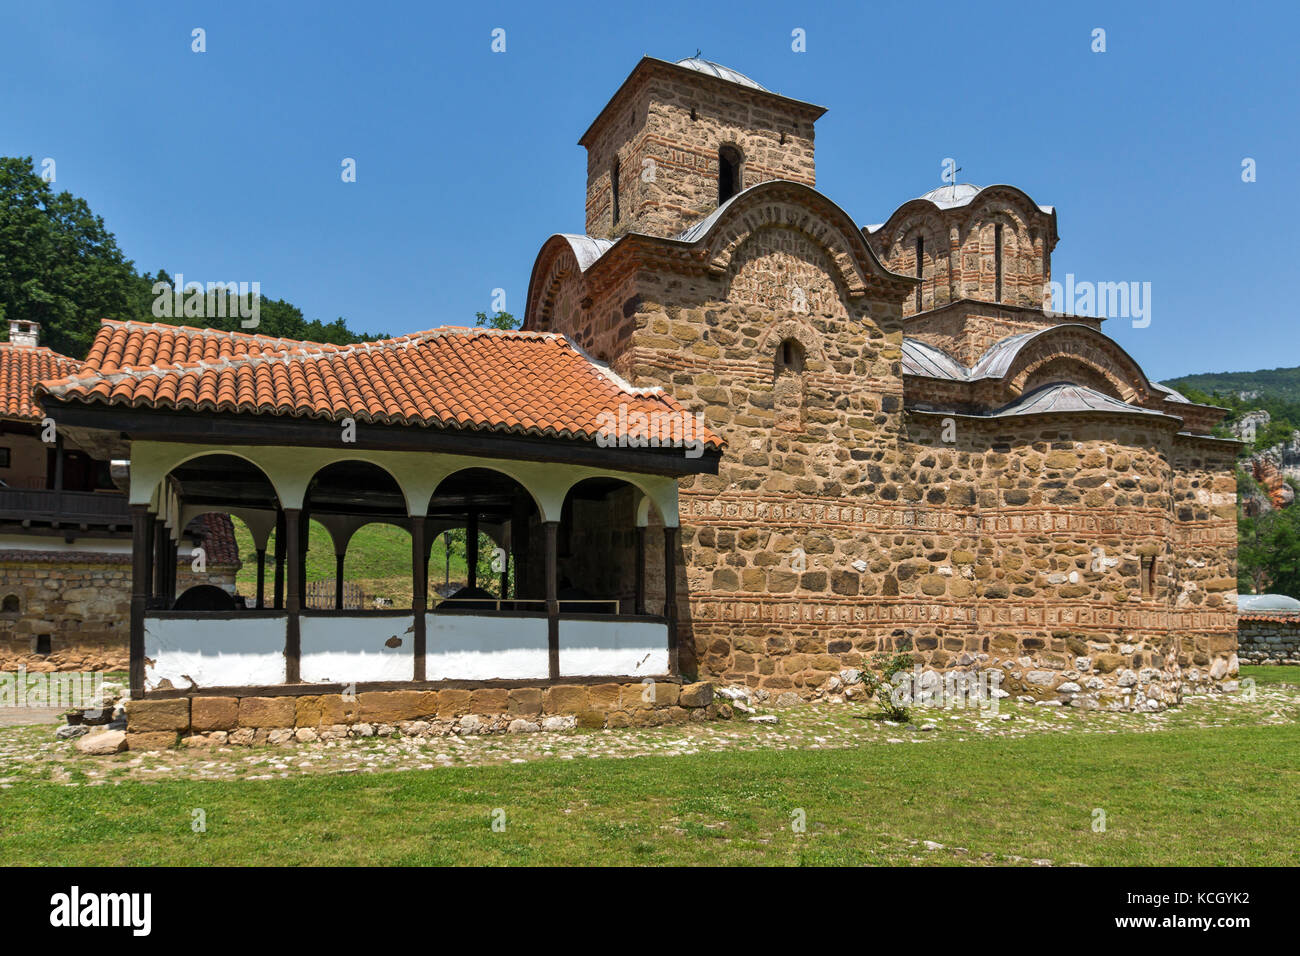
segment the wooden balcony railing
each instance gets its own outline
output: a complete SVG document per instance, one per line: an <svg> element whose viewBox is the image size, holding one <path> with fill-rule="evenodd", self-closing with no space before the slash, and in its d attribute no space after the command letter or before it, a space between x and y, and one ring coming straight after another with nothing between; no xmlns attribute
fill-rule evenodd
<svg viewBox="0 0 1300 956"><path fill-rule="evenodd" d="M111 525L130 525L127 497L123 494L111 492L60 491L41 489L0 488L0 521L29 521L35 524L86 525L104 526Z"/></svg>

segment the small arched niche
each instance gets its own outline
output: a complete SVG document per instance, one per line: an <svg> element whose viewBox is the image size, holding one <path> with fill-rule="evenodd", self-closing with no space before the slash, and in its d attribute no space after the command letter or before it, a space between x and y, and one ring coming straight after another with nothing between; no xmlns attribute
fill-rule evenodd
<svg viewBox="0 0 1300 956"><path fill-rule="evenodd" d="M728 144L720 147L718 153L718 202L720 206L743 189L743 154L736 146Z"/></svg>
<svg viewBox="0 0 1300 956"><path fill-rule="evenodd" d="M806 357L804 346L796 338L785 338L778 344L774 358L774 394L773 399L776 427L794 430L802 430L805 389L804 384L804 373Z"/></svg>

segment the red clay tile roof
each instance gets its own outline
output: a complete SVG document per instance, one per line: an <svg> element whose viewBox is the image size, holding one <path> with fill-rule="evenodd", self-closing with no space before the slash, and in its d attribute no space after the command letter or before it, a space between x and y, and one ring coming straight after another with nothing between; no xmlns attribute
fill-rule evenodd
<svg viewBox="0 0 1300 956"><path fill-rule="evenodd" d="M239 566L241 562L238 551L232 519L227 513L208 512L191 519L184 530L185 535L201 536L208 566Z"/></svg>
<svg viewBox="0 0 1300 956"><path fill-rule="evenodd" d="M33 397L33 388L40 380L61 378L76 373L81 366L80 362L44 347L21 346L0 342L0 418L14 420L39 421L44 417L40 407Z"/></svg>
<svg viewBox="0 0 1300 956"><path fill-rule="evenodd" d="M601 412L617 413L624 403L629 413L685 413L684 409L662 389L636 389L591 362L560 334L447 327L376 342L339 346L207 329L105 320L80 373L42 383L38 392L66 400L128 406L328 419L354 418L364 422L429 425L574 438L595 438L602 428ZM704 429L699 437L714 449L723 447L723 440Z"/></svg>

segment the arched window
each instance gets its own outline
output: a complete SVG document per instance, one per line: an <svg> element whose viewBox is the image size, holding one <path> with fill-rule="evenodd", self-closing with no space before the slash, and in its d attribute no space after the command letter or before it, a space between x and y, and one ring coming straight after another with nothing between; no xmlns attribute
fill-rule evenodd
<svg viewBox="0 0 1300 956"><path fill-rule="evenodd" d="M718 201L720 205L743 189L743 156L735 146L725 145L719 149L718 160L719 165L718 184Z"/></svg>
<svg viewBox="0 0 1300 956"><path fill-rule="evenodd" d="M803 346L795 339L789 338L782 341L778 347L775 362L775 369L778 379L785 372L801 373L803 369L805 352Z"/></svg>
<svg viewBox="0 0 1300 956"><path fill-rule="evenodd" d="M774 389L773 402L776 427L792 430L801 430L803 425L805 349L796 339L789 338L782 341L777 349L774 364Z"/></svg>
<svg viewBox="0 0 1300 956"><path fill-rule="evenodd" d="M15 594L7 594L0 603L0 613L9 614L18 614L20 611L20 602L19 597Z"/></svg>

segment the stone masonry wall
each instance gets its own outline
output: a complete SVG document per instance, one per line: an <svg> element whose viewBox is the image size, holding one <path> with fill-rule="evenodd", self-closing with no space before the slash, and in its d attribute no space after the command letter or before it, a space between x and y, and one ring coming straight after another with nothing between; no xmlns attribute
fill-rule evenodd
<svg viewBox="0 0 1300 956"><path fill-rule="evenodd" d="M1164 706L1188 683L1202 683L1235 672L1235 544L1229 515L1231 452L1198 450L1175 436L1176 424L1118 416L1105 420L999 421L987 431L963 424L953 445L939 436L942 420L904 414L900 368L901 318L896 304L848 301L829 274L813 280L821 262L791 230L760 230L709 298L691 303L675 277L642 275L641 302L626 366L635 385L662 385L729 442L718 473L681 481L683 583L679 594L683 671L809 697L842 668L859 666L874 652L909 647L922 664L936 668L1001 667L1009 689L1084 706ZM779 428L775 349L785 338L797 338L808 356L801 377L802 415ZM744 278L748 264L771 284L755 295ZM748 304L731 302L733 287Z"/></svg>
<svg viewBox="0 0 1300 956"><path fill-rule="evenodd" d="M29 672L122 669L128 665L131 568L128 556L108 554L7 551L0 555L0 596L16 596L19 611L0 615L0 670L14 671L21 663ZM51 654L36 654L36 641L42 634L50 637Z"/></svg>
<svg viewBox="0 0 1300 956"><path fill-rule="evenodd" d="M606 238L632 231L672 237L709 214L718 204L718 151L723 144L737 147L743 156L743 188L776 178L815 185L813 110L731 85L691 81L656 73L634 98L617 104L588 140L587 235ZM612 169L616 156L619 164L620 222L612 222Z"/></svg>
<svg viewBox="0 0 1300 956"><path fill-rule="evenodd" d="M10 551L0 552L0 598L16 597L18 611L0 613L0 670L13 671L21 664L28 672L122 670L129 666L129 636L131 571L130 556L112 553ZM222 586L234 584L236 570L231 566L210 566L205 575L194 575L186 563L178 569L178 594L192 583L210 583ZM50 654L37 654L37 638L46 635L50 637Z"/></svg>
<svg viewBox="0 0 1300 956"><path fill-rule="evenodd" d="M1293 615L1278 615L1271 617L1262 613L1239 618L1238 627L1239 657L1243 664L1287 664L1300 665L1300 617Z"/></svg>

